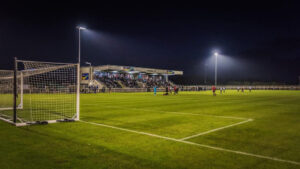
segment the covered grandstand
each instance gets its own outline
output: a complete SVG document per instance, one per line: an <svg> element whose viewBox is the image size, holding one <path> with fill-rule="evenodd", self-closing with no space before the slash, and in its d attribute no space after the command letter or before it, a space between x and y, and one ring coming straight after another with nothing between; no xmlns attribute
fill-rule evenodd
<svg viewBox="0 0 300 169"><path fill-rule="evenodd" d="M106 65L100 66L93 66L81 67L81 82L82 90L88 90L99 91L108 89L111 90L111 89L119 91L129 89L141 90L150 89L155 86L159 88L163 88L167 86L174 86L174 84L169 80L169 76L178 76L183 75L183 71L173 70L159 69L138 67L128 66Z"/></svg>

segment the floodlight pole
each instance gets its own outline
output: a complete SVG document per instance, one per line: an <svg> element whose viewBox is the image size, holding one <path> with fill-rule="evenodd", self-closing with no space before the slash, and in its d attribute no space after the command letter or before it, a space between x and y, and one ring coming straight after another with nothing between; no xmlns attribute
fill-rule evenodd
<svg viewBox="0 0 300 169"><path fill-rule="evenodd" d="M80 52L81 54L81 50L80 47L81 49L80 34L80 27L78 28L79 32L79 39L78 44L79 42L78 51L78 58L77 73L77 93L76 104L77 102L76 107L76 120L80 120L80 77L81 79L80 74L80 68L81 56Z"/></svg>
<svg viewBox="0 0 300 169"><path fill-rule="evenodd" d="M81 30L79 26L78 30L79 34L79 37L78 46L79 44L78 49L78 63L80 66L81 60Z"/></svg>
<svg viewBox="0 0 300 169"><path fill-rule="evenodd" d="M216 58L215 59L215 86L217 86L217 71L218 57L218 53L216 53L214 54Z"/></svg>
<svg viewBox="0 0 300 169"><path fill-rule="evenodd" d="M81 56L81 29L87 29L82 27L77 27L79 35L78 48L78 57L77 74L77 93L76 104L77 102L76 107L76 120L80 120L80 72Z"/></svg>
<svg viewBox="0 0 300 169"><path fill-rule="evenodd" d="M204 64L204 84L208 83L207 82L207 64Z"/></svg>

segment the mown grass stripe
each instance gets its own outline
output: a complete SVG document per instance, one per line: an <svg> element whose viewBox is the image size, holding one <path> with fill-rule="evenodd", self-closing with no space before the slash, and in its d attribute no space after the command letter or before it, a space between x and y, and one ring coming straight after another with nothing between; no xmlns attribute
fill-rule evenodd
<svg viewBox="0 0 300 169"><path fill-rule="evenodd" d="M138 134L145 135L149 136L163 139L177 142L182 143L193 145L200 147L202 147L216 150L226 152L253 157L270 160L280 162L292 164L300 166L300 162L282 159L274 157L267 156L249 153L240 151L232 150L224 148L207 145L201 144L196 143L184 140L177 139L163 136L158 135L144 132L138 131L133 130L124 128L117 127L104 124L97 123L85 121L80 120L81 122L94 125L120 130L124 131Z"/></svg>

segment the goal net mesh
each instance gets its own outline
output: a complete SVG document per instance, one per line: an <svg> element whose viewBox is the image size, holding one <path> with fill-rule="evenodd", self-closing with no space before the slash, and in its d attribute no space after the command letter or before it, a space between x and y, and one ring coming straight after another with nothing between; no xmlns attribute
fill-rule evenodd
<svg viewBox="0 0 300 169"><path fill-rule="evenodd" d="M12 111L11 111L13 108L13 78L14 72L12 71L4 70L0 70L0 118L6 119L7 120L12 121Z"/></svg>
<svg viewBox="0 0 300 169"><path fill-rule="evenodd" d="M50 63L46 62L24 61L18 61L18 67L23 69L22 71L18 71L17 82L18 91L17 100L17 123L33 123L45 121L66 120L66 119L70 120L76 118L77 84L77 64ZM0 101L0 114L7 117L8 115L11 120L13 116L13 104L14 100L13 96L13 86L14 82L13 77L13 71L4 72L0 72L0 92L1 96Z"/></svg>
<svg viewBox="0 0 300 169"><path fill-rule="evenodd" d="M14 72L12 71L1 70L0 73L0 96L1 94L0 101L0 110L8 109L9 108L13 108L13 78Z"/></svg>
<svg viewBox="0 0 300 169"><path fill-rule="evenodd" d="M14 106L14 71L8 70L0 70L0 117L6 119L10 121L12 121L13 115L12 111ZM21 108L22 106L22 93L20 87L18 87L17 90L20 95L18 95L16 100L17 104L17 108ZM22 74L18 73L17 78L17 83L21 83L21 75Z"/></svg>

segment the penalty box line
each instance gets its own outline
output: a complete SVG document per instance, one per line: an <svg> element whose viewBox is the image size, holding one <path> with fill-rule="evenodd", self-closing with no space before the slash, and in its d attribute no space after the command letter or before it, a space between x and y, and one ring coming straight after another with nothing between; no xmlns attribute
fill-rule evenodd
<svg viewBox="0 0 300 169"><path fill-rule="evenodd" d="M187 115L204 116L210 117L223 118L229 119L246 120L252 120L254 119L241 117L227 116L212 115L206 114L202 114L192 113L178 112L164 111L160 110L156 110L136 108L127 107L115 106L105 106L103 107L112 108L117 108L128 109L144 111L157 112L169 113L176 114Z"/></svg>
<svg viewBox="0 0 300 169"><path fill-rule="evenodd" d="M138 108L127 107L115 106L108 106L104 105L104 107L109 108L117 108L128 109L144 111L149 111L153 112L153 111L166 113L179 114L187 115L204 116L210 117L223 118L231 119L246 120L250 120L250 118L239 117L231 116L221 116L217 115L203 114L192 113L178 112L165 111L159 110L144 109ZM100 105L98 104L81 104L84 105Z"/></svg>
<svg viewBox="0 0 300 169"><path fill-rule="evenodd" d="M202 144L200 144L184 140L177 139L163 136L158 135L134 130L123 128L118 127L104 124L99 123L91 122L81 120L79 121L88 124L90 124L103 127L110 128L123 131L134 133L142 135L145 135L171 141L187 144L205 148L231 153L247 156L254 157L262 159L270 160L279 162L292 164L300 166L300 162L282 159L274 157L267 156L256 154L239 151L218 147Z"/></svg>
<svg viewBox="0 0 300 169"><path fill-rule="evenodd" d="M244 121L239 122L229 125L217 128L203 132L193 135L179 139L180 140L186 140L200 136L214 132L228 128L232 127L246 123L253 121L253 119L248 119L239 117L223 116L207 115L192 113L173 112L164 111L158 111L160 112L176 114L184 115L188 115L205 116L221 118L233 119L244 120ZM149 111L153 112L155 110L146 109L132 108L128 108L134 110ZM108 106L111 107L122 108L124 107L116 106Z"/></svg>
<svg viewBox="0 0 300 169"><path fill-rule="evenodd" d="M240 122L229 125L222 127L214 129L200 133L186 137L179 139L180 140L186 140L200 136L214 132L228 128L239 125L250 122L251 121L253 121L253 119L250 119Z"/></svg>
<svg viewBox="0 0 300 169"><path fill-rule="evenodd" d="M157 111L160 112L169 113L173 114L188 115L205 116L221 118L232 119L245 120L240 122L239 122L229 125L217 128L203 132L193 135L179 139L180 140L186 140L200 136L214 132L228 128L236 126L242 124L252 121L254 120L252 118L248 119L240 117L225 116L207 115L192 113L173 112L164 111ZM126 108L128 109L144 111L149 111L153 112L154 110L147 109L133 108ZM106 106L104 107L115 108L123 108L125 107L115 106Z"/></svg>

